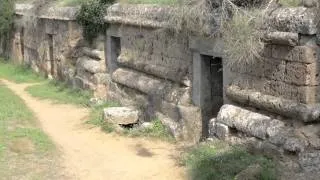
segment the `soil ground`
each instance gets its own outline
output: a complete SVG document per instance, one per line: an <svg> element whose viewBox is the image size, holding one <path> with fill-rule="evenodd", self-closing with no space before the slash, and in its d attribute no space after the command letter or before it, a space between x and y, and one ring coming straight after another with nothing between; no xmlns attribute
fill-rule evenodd
<svg viewBox="0 0 320 180"><path fill-rule="evenodd" d="M177 146L166 142L139 138L132 138L124 137L114 134L108 134L104 133L98 128L89 126L84 123L90 111L85 108L80 108L72 105L58 104L54 104L47 100L40 100L30 96L24 89L31 84L18 84L4 80L0 80L5 84L13 91L24 100L28 107L33 110L43 130L50 136L57 146L60 153L62 174L60 179L99 180L129 180L157 180L175 180L186 179L185 169L179 165L177 159L180 154Z"/></svg>

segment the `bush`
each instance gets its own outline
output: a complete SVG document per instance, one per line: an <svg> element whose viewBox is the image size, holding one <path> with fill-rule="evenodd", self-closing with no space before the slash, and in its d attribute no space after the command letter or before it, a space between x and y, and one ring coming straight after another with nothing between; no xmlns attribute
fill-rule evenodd
<svg viewBox="0 0 320 180"><path fill-rule="evenodd" d="M14 1L12 0L0 0L0 36L3 35L7 35L9 32L11 28L13 23L14 13Z"/></svg>
<svg viewBox="0 0 320 180"><path fill-rule="evenodd" d="M83 29L83 34L86 40L91 43L98 35L105 32L106 28L104 20L105 12L106 7L111 4L116 0L88 0L90 1L83 2L81 6L81 8L78 14L77 15L77 20L80 25L82 25Z"/></svg>

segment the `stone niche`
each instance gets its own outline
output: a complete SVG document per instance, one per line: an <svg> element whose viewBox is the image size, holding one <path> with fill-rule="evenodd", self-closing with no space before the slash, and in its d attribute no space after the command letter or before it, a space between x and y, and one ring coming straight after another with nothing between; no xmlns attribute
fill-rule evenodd
<svg viewBox="0 0 320 180"><path fill-rule="evenodd" d="M142 106L147 121L151 120L155 116L159 117L165 125L167 125L176 139L196 143L202 138L207 136L209 119L217 115L220 108L223 104L223 60L221 50L221 42L217 39L208 39L200 37L187 37L181 34L174 33L166 29L169 16L174 9L166 7L166 8L153 5L125 5L115 4L108 9L108 14L105 18L109 25L106 35L106 53L108 70L112 78L112 82L109 86L109 96L119 100L126 104L130 103L136 106ZM134 102L124 101L128 98Z"/></svg>

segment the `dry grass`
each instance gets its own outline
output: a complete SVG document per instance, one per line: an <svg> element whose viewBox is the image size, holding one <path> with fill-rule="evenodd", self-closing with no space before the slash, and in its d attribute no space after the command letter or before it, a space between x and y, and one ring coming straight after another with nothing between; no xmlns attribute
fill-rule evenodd
<svg viewBox="0 0 320 180"><path fill-rule="evenodd" d="M253 63L260 58L260 53L263 49L264 45L261 39L263 34L259 30L262 19L261 9L259 13L259 11L236 12L230 20L223 23L221 32L224 43L224 47L225 55L227 56L229 65L241 65L241 66Z"/></svg>

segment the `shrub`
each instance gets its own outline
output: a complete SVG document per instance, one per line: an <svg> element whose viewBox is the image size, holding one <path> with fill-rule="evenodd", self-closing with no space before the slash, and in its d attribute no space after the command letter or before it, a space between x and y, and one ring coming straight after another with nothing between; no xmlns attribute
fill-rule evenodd
<svg viewBox="0 0 320 180"><path fill-rule="evenodd" d="M85 38L88 42L92 43L93 39L95 39L100 33L104 33L106 29L106 26L104 21L105 11L108 5L112 4L115 0L88 0L90 1L83 2L81 6L81 8L78 14L77 15L77 20L80 25L82 25L83 29L83 34Z"/></svg>

